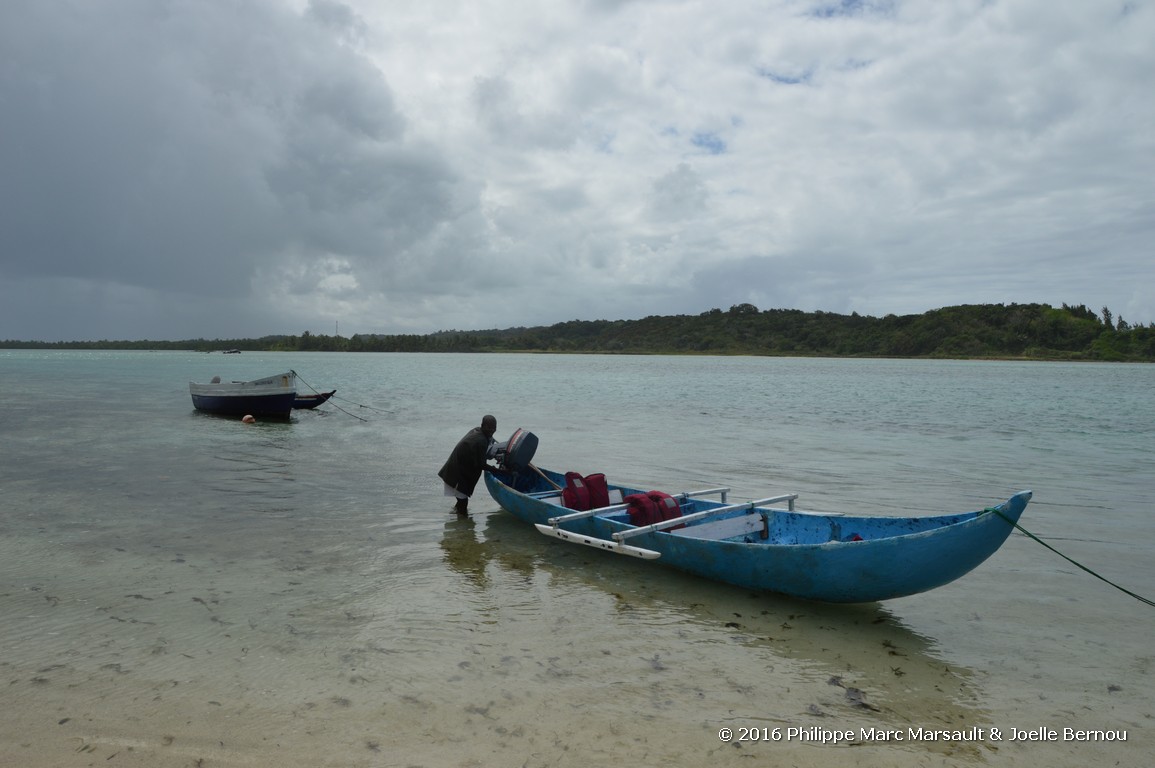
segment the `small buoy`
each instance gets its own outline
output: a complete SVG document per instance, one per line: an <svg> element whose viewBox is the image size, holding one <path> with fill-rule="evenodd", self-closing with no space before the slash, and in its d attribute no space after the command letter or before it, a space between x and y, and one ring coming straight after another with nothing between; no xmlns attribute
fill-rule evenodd
<svg viewBox="0 0 1155 768"><path fill-rule="evenodd" d="M242 422L247 424L251 424L256 422L255 418L251 415L246 415L242 418Z"/></svg>

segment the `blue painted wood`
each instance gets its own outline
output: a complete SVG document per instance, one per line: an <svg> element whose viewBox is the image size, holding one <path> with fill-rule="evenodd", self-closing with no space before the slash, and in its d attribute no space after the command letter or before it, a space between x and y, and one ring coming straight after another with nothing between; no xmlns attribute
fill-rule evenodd
<svg viewBox="0 0 1155 768"><path fill-rule="evenodd" d="M819 601L838 603L872 602L916 594L950 583L968 573L992 555L1008 537L1032 496L1032 491L1021 491L996 507L1003 516L988 510L928 517L887 517L822 515L777 508L738 510L695 521L680 529L639 534L625 539L629 545L661 553L656 563L729 584ZM564 474L539 469L540 473L485 472L487 488L501 507L527 523L545 525L568 510L540 497L554 490L545 478L564 484ZM559 523L560 529L613 542L614 534L633 529L624 510ZM682 505L684 515L724 506L720 501L691 498ZM643 490L610 485L626 495Z"/></svg>

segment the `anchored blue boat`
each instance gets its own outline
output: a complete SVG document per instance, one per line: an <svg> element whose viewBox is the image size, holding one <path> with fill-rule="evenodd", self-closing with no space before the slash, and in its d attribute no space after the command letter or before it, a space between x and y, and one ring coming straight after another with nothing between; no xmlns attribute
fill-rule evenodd
<svg viewBox="0 0 1155 768"><path fill-rule="evenodd" d="M218 377L206 384L190 382L189 387L194 408L200 411L219 415L236 416L250 415L257 417L288 419L297 397L297 374L291 370L285 373L249 381L221 382Z"/></svg>
<svg viewBox="0 0 1155 768"><path fill-rule="evenodd" d="M628 499L648 492L607 483L609 503L591 510L571 510L561 505L567 476L529 465L518 472L503 470L485 472L487 489L502 508L551 537L616 553L652 560L697 575L746 588L769 591L805 599L837 603L871 602L916 594L947 584L965 575L997 551L1010 534L1033 494L1024 490L996 507L968 513L921 517L881 517L810 513L795 509L796 493L737 504L727 503L728 487L674 495L680 515L648 525L635 525Z"/></svg>

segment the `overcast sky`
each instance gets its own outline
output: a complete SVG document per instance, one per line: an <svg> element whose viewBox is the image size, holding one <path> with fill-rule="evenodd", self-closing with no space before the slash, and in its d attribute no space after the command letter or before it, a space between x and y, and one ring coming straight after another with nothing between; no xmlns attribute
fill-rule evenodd
<svg viewBox="0 0 1155 768"><path fill-rule="evenodd" d="M657 0L3 0L0 4L0 339L44 340L238 338L285 333L420 333L703 312L736 304L885 316L974 303L1084 304L1134 323L1155 323L1155 12L1149 0L728 0L724 2Z"/></svg>

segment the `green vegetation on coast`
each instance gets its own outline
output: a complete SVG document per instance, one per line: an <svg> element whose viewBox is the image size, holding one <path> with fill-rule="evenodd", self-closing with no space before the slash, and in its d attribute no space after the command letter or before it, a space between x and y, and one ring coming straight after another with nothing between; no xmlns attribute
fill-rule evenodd
<svg viewBox="0 0 1155 768"><path fill-rule="evenodd" d="M726 311L713 309L698 315L652 316L637 320L568 321L550 326L473 331L444 331L423 335L358 334L348 337L311 334L271 336L255 339L156 341L36 342L2 341L0 348L190 350L394 352L518 352L815 356L838 357L921 357L947 359L1013 358L1058 360L1155 361L1155 325L1131 325L1105 308L1098 314L1081 305L1056 308L1044 304L968 305L941 308L918 315L876 317L782 309L761 310L750 304L738 304Z"/></svg>

